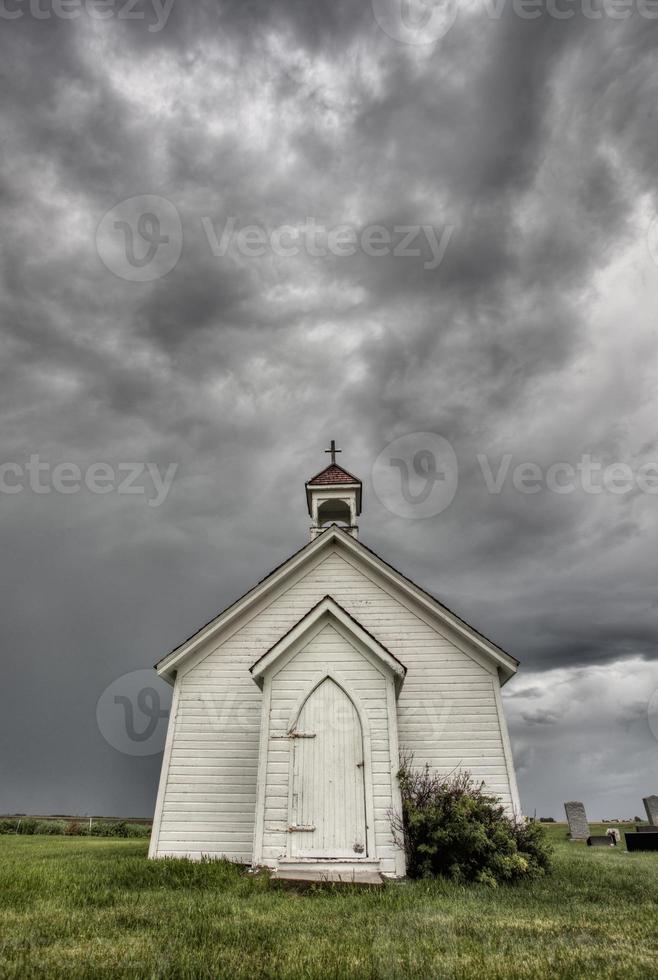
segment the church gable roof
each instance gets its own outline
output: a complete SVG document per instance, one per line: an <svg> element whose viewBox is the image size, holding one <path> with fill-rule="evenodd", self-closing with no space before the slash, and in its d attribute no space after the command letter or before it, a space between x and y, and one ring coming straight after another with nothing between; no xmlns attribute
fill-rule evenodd
<svg viewBox="0 0 658 980"><path fill-rule="evenodd" d="M316 560L326 550L343 549L352 560L384 578L426 615L434 618L438 627L448 627L451 633L482 654L500 670L502 684L515 673L518 661L494 644L445 606L440 601L413 582L367 547L337 526L332 525L275 569L259 583L156 664L156 669L166 679L173 682L177 670L196 652L206 640L235 625L239 618L248 614L251 607L306 564Z"/></svg>
<svg viewBox="0 0 658 980"><path fill-rule="evenodd" d="M403 681L407 668L381 642L330 596L326 595L314 606L285 634L251 666L250 671L255 681L261 686L263 678L268 669L295 645L301 644L315 632L326 625L332 625L348 635L350 639L365 647L395 675L398 685Z"/></svg>

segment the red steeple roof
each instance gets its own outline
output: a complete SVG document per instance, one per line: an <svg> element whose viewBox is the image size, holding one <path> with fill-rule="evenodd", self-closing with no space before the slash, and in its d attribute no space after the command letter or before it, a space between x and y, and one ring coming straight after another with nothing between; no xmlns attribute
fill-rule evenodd
<svg viewBox="0 0 658 980"><path fill-rule="evenodd" d="M360 480L336 464L329 464L326 468L307 481L307 485L312 486L316 485L339 484L361 484Z"/></svg>

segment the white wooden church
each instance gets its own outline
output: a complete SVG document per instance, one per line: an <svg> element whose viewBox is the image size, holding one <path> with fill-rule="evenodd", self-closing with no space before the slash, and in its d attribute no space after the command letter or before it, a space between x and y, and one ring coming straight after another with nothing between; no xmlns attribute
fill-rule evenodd
<svg viewBox="0 0 658 980"><path fill-rule="evenodd" d="M311 521L310 542L156 665L158 673L173 685L173 697L154 820L150 856L223 857L254 866L267 866L281 876L402 876L405 872L404 854L392 840L390 814L401 806L396 776L401 751L413 753L415 763L446 772L464 767L504 802L510 813L521 813L500 688L516 671L518 663L359 541L358 521L362 503L362 482L337 464L332 442L331 463L306 483L306 501Z"/></svg>

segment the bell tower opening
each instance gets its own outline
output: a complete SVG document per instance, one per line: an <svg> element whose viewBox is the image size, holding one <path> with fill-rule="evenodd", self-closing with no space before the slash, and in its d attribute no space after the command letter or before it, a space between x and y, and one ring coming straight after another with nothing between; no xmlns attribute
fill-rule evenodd
<svg viewBox="0 0 658 980"><path fill-rule="evenodd" d="M358 528L357 519L361 512L362 484L360 480L336 463L336 454L343 451L336 448L335 440L331 440L331 447L324 451L331 454L331 463L308 481L305 486L308 511L312 521L310 535L312 540L332 523L341 526L352 536L358 537Z"/></svg>
<svg viewBox="0 0 658 980"><path fill-rule="evenodd" d="M322 526L332 523L351 525L351 513L349 504L346 500L336 499L334 500L327 500L320 504L318 508L318 524Z"/></svg>

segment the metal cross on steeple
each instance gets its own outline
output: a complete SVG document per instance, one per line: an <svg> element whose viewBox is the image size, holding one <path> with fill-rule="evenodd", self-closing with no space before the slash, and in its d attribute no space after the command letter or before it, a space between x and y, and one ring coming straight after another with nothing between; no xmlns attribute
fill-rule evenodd
<svg viewBox="0 0 658 980"><path fill-rule="evenodd" d="M330 448L323 452L331 454L331 463L335 465L336 461L336 453L343 451L340 449L336 449L335 440L331 440Z"/></svg>

